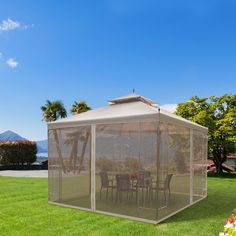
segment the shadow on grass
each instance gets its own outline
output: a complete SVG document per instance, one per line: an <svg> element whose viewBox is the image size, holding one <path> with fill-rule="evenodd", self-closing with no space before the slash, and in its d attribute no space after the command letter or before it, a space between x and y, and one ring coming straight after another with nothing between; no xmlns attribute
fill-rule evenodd
<svg viewBox="0 0 236 236"><path fill-rule="evenodd" d="M232 178L232 179L236 178L236 172L232 173L223 173L219 176L215 173L208 173L208 177L212 177L223 178Z"/></svg>

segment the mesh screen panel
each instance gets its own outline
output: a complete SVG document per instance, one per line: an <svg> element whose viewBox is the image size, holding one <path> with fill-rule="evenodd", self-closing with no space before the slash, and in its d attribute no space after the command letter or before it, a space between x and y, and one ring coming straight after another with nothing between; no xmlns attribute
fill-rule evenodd
<svg viewBox="0 0 236 236"><path fill-rule="evenodd" d="M186 206L190 203L190 139L189 141L190 134L190 130L186 128L172 124L161 122L160 125L160 167L159 169L160 179L159 204L159 211L158 218L160 219ZM162 194L164 197L160 198Z"/></svg>
<svg viewBox="0 0 236 236"><path fill-rule="evenodd" d="M206 164L207 156L207 144L206 146L207 140L207 136L204 134L194 129L193 134L193 175L194 173L193 182L193 200L195 201L201 198L206 195L206 170L207 166Z"/></svg>
<svg viewBox="0 0 236 236"><path fill-rule="evenodd" d="M60 165L59 160L58 153L56 149L55 135L56 134L51 131L49 131L48 134L48 144L49 142L48 149L48 157L49 155L48 162L48 197L50 201L59 201L60 179Z"/></svg>
<svg viewBox="0 0 236 236"><path fill-rule="evenodd" d="M132 216L150 219L155 219L156 215L156 200L150 201L149 188L151 181L156 179L157 170L156 166L157 148L157 122L143 123L137 123L132 123L105 125L98 125L96 131L96 209L109 212Z"/></svg>
<svg viewBox="0 0 236 236"><path fill-rule="evenodd" d="M91 206L90 191L91 187L90 183L91 183L90 177L91 177L90 165L91 161L90 155L91 143L91 127L77 127L75 128L67 128L63 129L49 130L49 196L49 200L80 207L90 208Z"/></svg>

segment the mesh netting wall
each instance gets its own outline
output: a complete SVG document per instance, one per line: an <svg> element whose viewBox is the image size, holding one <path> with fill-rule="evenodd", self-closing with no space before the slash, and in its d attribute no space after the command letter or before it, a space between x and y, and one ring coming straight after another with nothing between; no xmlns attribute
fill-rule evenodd
<svg viewBox="0 0 236 236"><path fill-rule="evenodd" d="M193 200L195 201L205 196L206 196L207 192L206 187L207 189L206 182L206 177L207 161L206 156L207 158L207 135L196 130L194 130L193 133Z"/></svg>
<svg viewBox="0 0 236 236"><path fill-rule="evenodd" d="M164 199L160 197L159 219L167 216L181 209L186 206L190 203L190 132L189 128L184 127L172 124L161 122L160 125L160 168L159 170L161 183L159 184L162 188L165 181L169 180L169 183L165 183L168 185L163 188L163 191L159 191L159 195L164 195Z"/></svg>
<svg viewBox="0 0 236 236"><path fill-rule="evenodd" d="M157 164L156 160L157 156L157 122L139 123L135 123L129 123L106 125L97 125L96 134L96 209L103 211L138 217L151 219L155 219L156 213L156 200L150 200L149 187L152 181L156 181L157 171Z"/></svg>
<svg viewBox="0 0 236 236"><path fill-rule="evenodd" d="M88 125L88 127L80 127L59 129L49 130L49 200L80 207L90 208L91 204L90 197L91 193L91 175L90 166L91 160L90 155L91 151L91 129Z"/></svg>
<svg viewBox="0 0 236 236"><path fill-rule="evenodd" d="M207 135L194 129L191 133L189 128L174 124L154 120L147 122L133 122L114 124L104 124L96 125L95 150L95 203L95 210L153 220L160 220L172 214L189 205L193 196L193 202L206 196L206 173ZM49 130L49 200L55 202L91 209L91 126L67 128ZM190 151L191 147L191 134L192 136L192 152ZM191 186L191 173L193 173ZM191 166L191 156L193 157Z"/></svg>

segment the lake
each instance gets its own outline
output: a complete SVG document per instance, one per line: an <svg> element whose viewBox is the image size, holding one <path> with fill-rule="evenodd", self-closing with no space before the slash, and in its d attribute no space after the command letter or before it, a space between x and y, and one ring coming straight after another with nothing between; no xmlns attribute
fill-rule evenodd
<svg viewBox="0 0 236 236"><path fill-rule="evenodd" d="M48 160L48 152L43 152L45 153L37 153L37 161L35 162L40 163L43 161Z"/></svg>
<svg viewBox="0 0 236 236"><path fill-rule="evenodd" d="M37 157L44 157L48 158L48 152L45 152L41 153L37 153Z"/></svg>

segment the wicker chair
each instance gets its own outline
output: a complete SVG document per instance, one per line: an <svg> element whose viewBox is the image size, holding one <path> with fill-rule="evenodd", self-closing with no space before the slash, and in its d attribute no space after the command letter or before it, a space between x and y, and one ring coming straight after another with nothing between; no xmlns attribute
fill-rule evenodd
<svg viewBox="0 0 236 236"><path fill-rule="evenodd" d="M129 198L129 193L131 193L131 197L133 197L133 192L135 192L136 194L136 200L137 202L137 188L133 188L132 185L129 174L117 174L116 177L116 201L120 200L119 201L121 202L122 201L122 197L123 193L126 193L127 199Z"/></svg>
<svg viewBox="0 0 236 236"><path fill-rule="evenodd" d="M157 186L157 182L155 180L155 182L153 181L150 187L150 191L151 199L153 199L153 191L157 192L158 191L163 191L164 195L164 199L166 204L169 203L171 194L170 187L171 180L173 176L173 174L167 174L165 179L164 182L160 182L161 186ZM168 193L168 202L167 199L167 191Z"/></svg>
<svg viewBox="0 0 236 236"><path fill-rule="evenodd" d="M114 181L113 180L108 178L108 175L106 171L102 171L98 174L100 174L101 183L100 194L100 200L102 197L102 190L105 189L106 189L106 200L108 197L108 192L110 188L111 190L112 200L113 198L113 189L117 188L116 187L114 184Z"/></svg>
<svg viewBox="0 0 236 236"><path fill-rule="evenodd" d="M142 170L138 172L138 177L136 183L132 186L134 187L138 189L138 188L141 189L142 193L142 201L144 201L144 190L146 193L145 192L146 199L147 199L149 191L149 190L151 183L151 175L150 171Z"/></svg>

